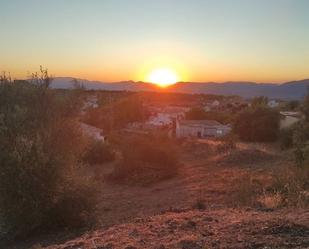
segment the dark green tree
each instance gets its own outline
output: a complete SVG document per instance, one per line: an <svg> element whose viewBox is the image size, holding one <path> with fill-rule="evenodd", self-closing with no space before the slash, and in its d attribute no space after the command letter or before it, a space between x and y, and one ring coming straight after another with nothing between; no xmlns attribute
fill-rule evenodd
<svg viewBox="0 0 309 249"><path fill-rule="evenodd" d="M271 142L276 140L278 135L280 124L280 116L278 112L269 108L263 107L257 107L253 108L249 108L241 112L237 117L234 124L234 131L239 137L241 139L245 141L256 142Z"/></svg>

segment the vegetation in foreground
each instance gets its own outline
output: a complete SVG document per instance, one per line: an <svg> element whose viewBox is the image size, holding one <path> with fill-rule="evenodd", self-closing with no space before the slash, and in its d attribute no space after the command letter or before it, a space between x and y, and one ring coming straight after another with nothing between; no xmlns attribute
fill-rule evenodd
<svg viewBox="0 0 309 249"><path fill-rule="evenodd" d="M0 80L0 157L0 201L1 239L11 239L28 235L37 231L47 231L54 228L67 227L77 227L87 225L94 207L94 196L93 185L82 172L84 166L81 162L80 157L85 149L85 142L76 120L75 115L78 111L79 106L72 104L78 96L72 95L59 95L49 88L50 78L45 70L41 69L41 74L34 74L31 82L19 81L12 81L3 74Z"/></svg>
<svg viewBox="0 0 309 249"><path fill-rule="evenodd" d="M174 176L177 172L179 165L177 154L177 150L175 144L167 138L153 137L152 136L138 137L133 136L126 139L122 138L118 146L119 146L122 156L121 160L117 164L113 172L109 177L112 181L131 183L129 184L143 185L151 183Z"/></svg>
<svg viewBox="0 0 309 249"><path fill-rule="evenodd" d="M274 115L262 124L258 123L253 127L253 121L241 121L246 117L241 117L236 125L235 130L246 140L264 140L264 135L271 131L273 136L267 136L275 139L278 134L280 146L284 153L288 154L292 152L293 156L293 161L292 165L284 165L288 163L283 161L279 171L273 172L272 182L267 186L263 185L260 181L249 176L247 176L241 181L237 189L234 202L238 205L258 206L258 205L271 208L286 207L298 207L305 208L309 206L309 94L304 100L300 107L303 117L295 124L288 128L283 129L278 133L277 128L278 116ZM251 128L251 132L245 129L244 125L251 122L251 125L247 125L247 128ZM261 109L266 115L269 111L265 112L265 109ZM250 111L244 114L250 116ZM268 116L262 115L266 118ZM264 131L268 128L267 132ZM259 135L259 137L254 136Z"/></svg>

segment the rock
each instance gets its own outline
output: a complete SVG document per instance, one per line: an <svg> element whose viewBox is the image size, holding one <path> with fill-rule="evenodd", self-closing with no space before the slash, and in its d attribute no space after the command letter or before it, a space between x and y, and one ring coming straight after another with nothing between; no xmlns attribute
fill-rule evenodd
<svg viewBox="0 0 309 249"><path fill-rule="evenodd" d="M166 247L162 244L160 245L159 246L154 248L155 249L166 249Z"/></svg>
<svg viewBox="0 0 309 249"><path fill-rule="evenodd" d="M208 222L212 222L214 219L212 217L206 216L208 217L204 217L203 220L203 221Z"/></svg>
<svg viewBox="0 0 309 249"><path fill-rule="evenodd" d="M137 247L130 245L129 245L124 248L125 249L137 249Z"/></svg>
<svg viewBox="0 0 309 249"><path fill-rule="evenodd" d="M209 231L205 231L200 234L204 237L212 236L215 234L213 232Z"/></svg>
<svg viewBox="0 0 309 249"><path fill-rule="evenodd" d="M63 249L84 249L84 242L77 242L79 243L75 243L73 246L72 244L64 247Z"/></svg>
<svg viewBox="0 0 309 249"><path fill-rule="evenodd" d="M178 225L177 221L173 220L169 220L165 222L167 223L165 224L167 224L169 229L171 230L175 230L176 229Z"/></svg>
<svg viewBox="0 0 309 249"><path fill-rule="evenodd" d="M178 244L181 249L202 249L202 245L200 245L197 241L191 240L183 240L178 243L180 244Z"/></svg>
<svg viewBox="0 0 309 249"><path fill-rule="evenodd" d="M114 248L113 244L109 243L108 244L100 246L97 246L96 249L113 249Z"/></svg>
<svg viewBox="0 0 309 249"><path fill-rule="evenodd" d="M189 220L189 221L182 225L181 228L184 229L195 229L196 227L196 222L195 222L191 220Z"/></svg>
<svg viewBox="0 0 309 249"><path fill-rule="evenodd" d="M135 229L129 233L129 236L133 237L137 237L139 234L137 230L138 229Z"/></svg>

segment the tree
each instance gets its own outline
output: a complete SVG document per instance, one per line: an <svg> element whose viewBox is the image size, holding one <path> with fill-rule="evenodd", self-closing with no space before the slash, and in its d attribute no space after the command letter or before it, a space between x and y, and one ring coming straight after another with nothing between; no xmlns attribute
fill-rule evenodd
<svg viewBox="0 0 309 249"><path fill-rule="evenodd" d="M137 122L141 121L146 120L148 115L145 109L141 100L138 96L133 95L123 99L118 100L107 105L107 104L98 109L91 110L87 113L84 121L90 124L108 131L125 127L128 123Z"/></svg>
<svg viewBox="0 0 309 249"><path fill-rule="evenodd" d="M206 115L206 113L203 109L199 107L197 107L190 109L186 114L186 119L191 120L201 120L205 119Z"/></svg>
<svg viewBox="0 0 309 249"><path fill-rule="evenodd" d="M230 123L233 119L234 118L232 114L227 112L219 111L221 112L213 111L205 111L201 108L192 108L191 110L186 113L185 117L189 120L214 120L224 124Z"/></svg>
<svg viewBox="0 0 309 249"><path fill-rule="evenodd" d="M302 102L301 110L304 116L306 122L309 122L309 93L304 99L303 104Z"/></svg>
<svg viewBox="0 0 309 249"><path fill-rule="evenodd" d="M300 102L296 100L290 100L292 101L288 101L285 106L285 109L290 111L294 111L298 109L300 105Z"/></svg>
<svg viewBox="0 0 309 249"><path fill-rule="evenodd" d="M41 68L41 73L33 74L32 81L11 81L2 75L0 86L0 205L0 237L11 238L27 234L43 225L46 229L52 226L68 226L77 225L84 221L83 214L93 208L91 189L87 179L77 172L84 166L80 163L80 157L83 153L85 143L73 112L67 112L67 98L56 95L54 90L48 89L51 81L47 71Z"/></svg>
<svg viewBox="0 0 309 249"><path fill-rule="evenodd" d="M268 102L268 98L264 96L258 96L260 97L256 97L252 99L251 106L252 108L267 107Z"/></svg>
<svg viewBox="0 0 309 249"><path fill-rule="evenodd" d="M245 141L256 142L268 142L275 141L278 135L280 123L280 116L278 112L269 108L263 107L257 107L255 108L249 108L241 112L237 117L234 124L234 131L241 139Z"/></svg>
<svg viewBox="0 0 309 249"><path fill-rule="evenodd" d="M304 118L297 125L294 131L293 138L293 140L295 155L296 162L299 167L309 169L309 93L308 93L303 102L301 106L301 110L303 114Z"/></svg>

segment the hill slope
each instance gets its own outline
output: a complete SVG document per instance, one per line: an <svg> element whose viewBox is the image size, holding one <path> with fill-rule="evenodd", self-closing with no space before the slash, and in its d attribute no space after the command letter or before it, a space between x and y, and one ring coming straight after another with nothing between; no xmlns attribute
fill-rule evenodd
<svg viewBox="0 0 309 249"><path fill-rule="evenodd" d="M199 211L195 210L187 211L170 212L160 215L150 217L146 219L137 219L131 223L114 226L106 230L99 230L86 234L81 237L61 245L57 245L46 247L49 249L100 249L190 249L215 248L236 248L240 249L251 248L309 248L309 213L304 210L292 212L287 210L272 212L245 211L234 209L224 209L226 210L206 211Z"/></svg>

